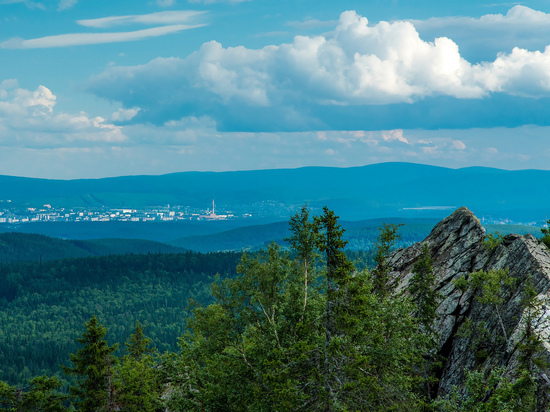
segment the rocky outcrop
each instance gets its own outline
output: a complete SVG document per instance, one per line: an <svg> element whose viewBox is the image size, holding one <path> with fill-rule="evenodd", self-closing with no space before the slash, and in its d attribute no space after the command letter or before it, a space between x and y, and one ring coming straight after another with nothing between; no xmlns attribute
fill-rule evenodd
<svg viewBox="0 0 550 412"><path fill-rule="evenodd" d="M466 208L460 208L437 225L425 240L406 249L399 249L390 255L391 274L399 290L406 290L413 266L421 252L422 245L427 244L432 254L437 287L444 297L437 310L439 317L436 327L440 333L440 350L445 359L439 374L439 395L449 394L453 384L462 387L465 376L464 371L483 368L503 367L512 379L517 365L518 345L523 336L522 301L525 284L531 277L539 298L543 304L542 314L535 324L537 332L544 338L545 346L550 353L550 300L547 295L550 288L550 254L547 247L531 235L507 235L497 247L490 251L484 246L485 230L473 213ZM460 291L452 281L462 276L481 270L487 271L501 268L509 268L510 275L516 279L515 285L503 295L504 301L501 307L501 316L506 332L505 338L499 321L492 308L479 302L473 290ZM476 323L485 322L487 334L467 337L457 333L467 318Z"/></svg>

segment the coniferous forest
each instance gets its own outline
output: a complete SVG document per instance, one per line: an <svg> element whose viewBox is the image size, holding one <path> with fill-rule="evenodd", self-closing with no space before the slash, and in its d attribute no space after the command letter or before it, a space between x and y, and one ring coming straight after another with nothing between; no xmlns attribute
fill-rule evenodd
<svg viewBox="0 0 550 412"><path fill-rule="evenodd" d="M516 378L511 380L496 369L489 372L469 371L464 387L443 398L437 398L438 373L442 360L437 351L438 332L433 326L441 296L434 288L435 278L429 249L425 246L413 268L408 293L396 290L391 280L388 256L399 237L399 224L382 225L375 248L357 264L344 251L343 231L334 213L326 207L319 216L312 216L306 207L290 219L289 251L274 244L259 253L241 255L233 253L111 256L46 262L7 264L0 268L0 312L3 336L0 340L0 410L35 411L295 411L531 411L536 410L536 368L543 367L542 343L527 323ZM497 305L500 288L513 282L506 271L476 273L455 283L458 289L482 289L486 305ZM534 314L538 309L533 289L525 288L522 304ZM459 333L477 333L475 324ZM501 240L490 236L488 246Z"/></svg>

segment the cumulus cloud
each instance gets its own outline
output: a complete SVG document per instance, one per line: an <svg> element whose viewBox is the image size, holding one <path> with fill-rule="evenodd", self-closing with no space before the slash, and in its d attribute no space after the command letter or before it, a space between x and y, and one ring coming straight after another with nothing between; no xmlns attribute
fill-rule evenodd
<svg viewBox="0 0 550 412"><path fill-rule="evenodd" d="M251 49L243 47L224 47L216 41L208 42L186 58L158 58L144 65L129 67L112 67L90 80L89 89L98 95L122 103L127 107L138 106L144 109L140 115L153 121L166 121L168 116L209 115L228 130L240 127L258 130L262 127L285 127L289 130L326 129L329 110L338 114L353 113L356 119L361 116L361 107L406 104L425 101L430 98L471 99L479 100L494 95L509 95L530 98L550 98L550 47L541 52L515 48L509 53L501 53L495 60L473 64L462 57L455 41L441 36L431 41L422 40L413 23L407 21L383 22L371 25L366 18L352 11L343 12L334 31L321 36L295 36L293 43L267 46L261 49Z"/></svg>
<svg viewBox="0 0 550 412"><path fill-rule="evenodd" d="M478 61L492 59L501 51L509 51L514 47L518 47L533 50L543 50L548 44L548 39L550 35L550 14L539 11L520 5L515 5L505 14L488 14L478 18L466 17L438 17L425 20L410 20L417 29L423 38L428 39L443 36L451 37L459 46L468 59L472 59Z"/></svg>
<svg viewBox="0 0 550 412"><path fill-rule="evenodd" d="M84 142L122 142L127 139L122 132L120 127L110 124L100 117L90 117L84 113L70 114L53 110L58 98L46 87L41 85L35 91L19 88L12 80L0 82L0 146L39 147L47 147L80 145Z"/></svg>
<svg viewBox="0 0 550 412"><path fill-rule="evenodd" d="M107 28L117 26L133 24L160 25L175 25L189 23L190 20L208 12L205 11L178 10L170 11L159 12L142 15L109 16L95 19L77 20L77 23L82 26L97 28Z"/></svg>
<svg viewBox="0 0 550 412"><path fill-rule="evenodd" d="M99 44L134 41L152 37L157 37L179 32L203 26L204 25L169 25L136 31L126 32L98 33L77 33L57 35L27 40L19 38L12 38L4 42L0 43L0 48L9 49L23 49L46 48L64 47L84 45Z"/></svg>

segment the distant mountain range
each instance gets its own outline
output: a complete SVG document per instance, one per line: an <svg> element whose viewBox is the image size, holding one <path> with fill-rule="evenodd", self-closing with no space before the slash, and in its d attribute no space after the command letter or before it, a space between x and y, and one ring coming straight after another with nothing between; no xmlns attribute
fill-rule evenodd
<svg viewBox="0 0 550 412"><path fill-rule="evenodd" d="M439 218L447 215L460 206L468 206L479 218L508 219L518 222L543 221L550 210L550 171L534 170L510 171L478 167L455 169L407 163L384 163L361 167L343 168L309 167L305 168L230 172L189 172L155 176L130 176L100 179L74 180L53 180L0 176L0 200L12 200L15 204L34 205L50 204L62 207L138 207L169 204L187 205L193 207L208 207L214 197L219 207L258 212L267 218L286 219L296 207L307 202L316 211L326 205L347 221L383 217L428 217Z"/></svg>

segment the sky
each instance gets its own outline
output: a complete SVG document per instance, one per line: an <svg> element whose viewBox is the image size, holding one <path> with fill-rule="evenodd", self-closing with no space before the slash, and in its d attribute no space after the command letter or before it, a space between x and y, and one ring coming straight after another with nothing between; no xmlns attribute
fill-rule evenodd
<svg viewBox="0 0 550 412"><path fill-rule="evenodd" d="M509 169L550 169L550 0L498 3L480 1L372 0L53 0L0 0L0 174L57 179L85 178L192 171L221 171L322 166L351 167L383 162L414 162L455 168L481 166Z"/></svg>

